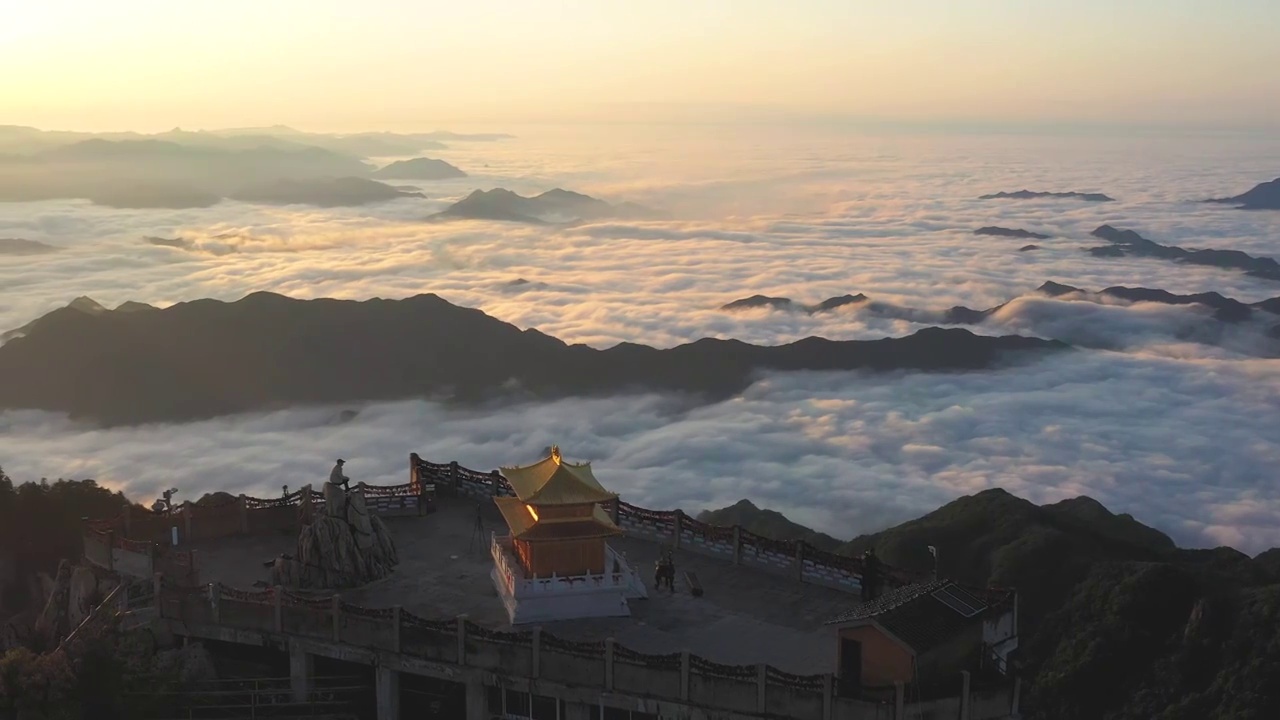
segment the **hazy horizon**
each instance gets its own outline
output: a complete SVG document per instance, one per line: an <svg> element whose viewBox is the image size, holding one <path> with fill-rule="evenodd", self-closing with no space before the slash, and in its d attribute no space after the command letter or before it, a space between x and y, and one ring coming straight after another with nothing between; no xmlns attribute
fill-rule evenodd
<svg viewBox="0 0 1280 720"><path fill-rule="evenodd" d="M207 6L140 0L51 0L9 7L0 35L0 64L19 69L0 82L0 117L7 123L59 129L153 130L287 124L327 131L432 129L445 125L548 122L697 122L757 119L842 119L862 122L1170 125L1224 128L1276 128L1280 122L1280 50L1274 42L1280 6L1263 0L1138 2L993 0L955 5L937 0L911 0L890 6L822 0L780 4L754 0L616 4L569 0L545 4L492 0L462 4L282 0L267 4L235 0Z"/></svg>

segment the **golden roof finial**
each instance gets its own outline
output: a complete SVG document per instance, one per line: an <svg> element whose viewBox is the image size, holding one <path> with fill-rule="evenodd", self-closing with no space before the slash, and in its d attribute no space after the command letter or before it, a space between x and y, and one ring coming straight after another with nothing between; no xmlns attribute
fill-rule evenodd
<svg viewBox="0 0 1280 720"><path fill-rule="evenodd" d="M561 462L561 453L560 449L557 445L553 445L551 449L551 456L557 463Z"/></svg>

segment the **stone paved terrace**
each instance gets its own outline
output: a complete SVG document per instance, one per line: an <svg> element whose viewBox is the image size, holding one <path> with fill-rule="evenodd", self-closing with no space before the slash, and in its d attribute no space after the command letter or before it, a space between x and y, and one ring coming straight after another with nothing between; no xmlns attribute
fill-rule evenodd
<svg viewBox="0 0 1280 720"><path fill-rule="evenodd" d="M764 663L795 674L834 673L837 643L834 632L822 623L858 603L858 596L706 556L678 551L675 556L677 572L676 593L656 592L653 586L653 568L661 547L655 542L625 536L609 543L640 571L651 597L630 601L631 617L586 619L542 624L545 631L571 640L599 640L612 636L618 643L642 653L661 654L688 650L709 660L734 665ZM507 532L493 502L482 502L483 533L475 533L476 502L466 498L441 497L438 512L424 517L383 518L396 542L401 562L393 576L359 589L340 592L346 602L372 608L399 606L419 616L444 619L467 613L471 621L495 629L510 629L506 614L491 581L490 534ZM197 551L201 580L247 589L269 577L264 563L284 552L293 553L296 540L291 534L260 536L236 536L190 545ZM681 575L688 569L696 572L706 594L699 598L690 595Z"/></svg>

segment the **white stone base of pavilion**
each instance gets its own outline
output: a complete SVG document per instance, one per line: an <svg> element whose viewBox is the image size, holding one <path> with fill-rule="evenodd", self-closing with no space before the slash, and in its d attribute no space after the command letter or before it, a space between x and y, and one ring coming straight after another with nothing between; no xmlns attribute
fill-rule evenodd
<svg viewBox="0 0 1280 720"><path fill-rule="evenodd" d="M494 534L491 546L495 567L491 572L491 578L513 625L582 618L631 616L628 599L647 598L647 590L640 576L627 564L626 559L606 547L606 567L612 568L616 562L621 572L590 575L537 578L527 578L512 553L510 537Z"/></svg>

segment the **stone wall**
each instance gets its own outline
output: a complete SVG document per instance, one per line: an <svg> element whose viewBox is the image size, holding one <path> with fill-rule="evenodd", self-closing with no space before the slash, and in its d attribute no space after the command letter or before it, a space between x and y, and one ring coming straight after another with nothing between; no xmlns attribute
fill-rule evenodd
<svg viewBox="0 0 1280 720"><path fill-rule="evenodd" d="M851 718L918 717L957 718L963 698L952 697L921 703L908 703L909 687L889 703L835 697L831 675L797 676L766 665L724 665L687 653L649 656L611 641L591 642L567 640L535 629L511 632L488 629L461 617L448 619L421 618L399 608L370 609L348 604L335 597L304 596L277 587L262 591L241 591L214 584L204 589L186 588L162 582L160 617L184 635L249 642L243 638L262 638L253 642L331 644L334 656L351 657L355 649L386 659L382 653L395 653L397 666L438 667L441 677L458 678L464 668L483 669L486 677L506 678L500 682L536 683L541 692L553 692L553 687L592 688L598 693L630 697L750 717ZM990 720L1009 716L1012 693L1009 687L1003 691L986 690L970 695L970 720Z"/></svg>

